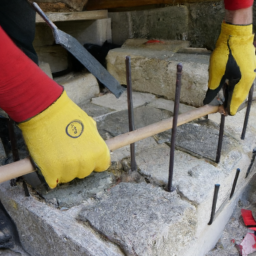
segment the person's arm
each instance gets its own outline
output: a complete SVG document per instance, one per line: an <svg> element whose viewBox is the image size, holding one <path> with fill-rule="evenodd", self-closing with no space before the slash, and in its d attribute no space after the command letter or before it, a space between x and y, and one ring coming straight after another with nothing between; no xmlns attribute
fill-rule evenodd
<svg viewBox="0 0 256 256"><path fill-rule="evenodd" d="M60 183L65 183L77 178L83 178L89 175L93 171L103 171L107 169L110 164L110 154L107 146L98 133L95 121L70 100L62 87L52 80L30 59L19 49L18 49L0 26L0 68L1 72L0 79L0 106L13 120L17 122L20 129L22 130L23 136L32 158L41 171L46 181L51 188L55 187Z"/></svg>
<svg viewBox="0 0 256 256"><path fill-rule="evenodd" d="M203 104L209 104L217 95L225 83L229 83L229 96L226 100L228 104L228 108L226 111L231 115L235 115L239 107L246 98L255 78L256 61L255 54L255 49L253 45L254 37L252 23L252 10L253 0L224 0L226 12L225 19L222 24L221 33L216 44L216 47L210 59L209 76L208 90Z"/></svg>

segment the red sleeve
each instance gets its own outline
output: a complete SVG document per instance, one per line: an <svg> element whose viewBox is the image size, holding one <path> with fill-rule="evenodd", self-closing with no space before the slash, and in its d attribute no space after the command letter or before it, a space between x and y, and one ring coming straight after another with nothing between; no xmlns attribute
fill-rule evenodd
<svg viewBox="0 0 256 256"><path fill-rule="evenodd" d="M236 10L240 9L247 8L253 5L253 0L224 0L225 8L225 9L230 10Z"/></svg>
<svg viewBox="0 0 256 256"><path fill-rule="evenodd" d="M0 84L0 106L15 122L22 122L36 115L44 110L56 100L61 95L63 88L51 79L31 60L16 46L3 30L0 26L0 29Z"/></svg>

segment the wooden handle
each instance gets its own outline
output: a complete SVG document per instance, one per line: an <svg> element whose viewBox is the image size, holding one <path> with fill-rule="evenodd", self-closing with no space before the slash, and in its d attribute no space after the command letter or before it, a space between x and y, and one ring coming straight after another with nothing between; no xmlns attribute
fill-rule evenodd
<svg viewBox="0 0 256 256"><path fill-rule="evenodd" d="M111 151L113 151L117 149L154 135L165 131L171 129L173 124L173 118L167 119L130 132L117 136L105 141ZM32 173L34 170L29 158L24 159L16 162L0 167L0 183L8 180L13 179L26 174ZM193 120L207 115L212 113L216 113L218 110L218 106L212 106L206 105L178 116L178 121L177 126L187 123Z"/></svg>

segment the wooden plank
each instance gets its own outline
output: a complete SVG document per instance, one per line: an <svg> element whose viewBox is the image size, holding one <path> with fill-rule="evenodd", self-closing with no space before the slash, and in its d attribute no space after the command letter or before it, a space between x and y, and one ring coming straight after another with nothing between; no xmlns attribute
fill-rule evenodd
<svg viewBox="0 0 256 256"><path fill-rule="evenodd" d="M180 4L188 3L203 2L211 2L222 1L220 0L89 0L86 6L86 10L94 10L107 9L122 8L133 7L150 5L161 4L169 4L173 5Z"/></svg>
<svg viewBox="0 0 256 256"><path fill-rule="evenodd" d="M68 12L64 13L58 12L50 12L46 13L46 14L52 22L74 21L85 20L92 20L108 18L108 11L106 10L101 10L97 11L93 11L73 12ZM36 23L43 23L44 21L37 13L36 16Z"/></svg>

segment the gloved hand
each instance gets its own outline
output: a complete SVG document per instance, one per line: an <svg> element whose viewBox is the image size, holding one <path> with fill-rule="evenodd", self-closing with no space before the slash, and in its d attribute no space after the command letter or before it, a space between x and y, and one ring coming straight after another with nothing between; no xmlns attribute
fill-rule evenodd
<svg viewBox="0 0 256 256"><path fill-rule="evenodd" d="M25 141L33 160L39 168L50 188L55 188L58 183L65 183L77 178L83 178L89 175L93 171L100 172L106 170L110 164L110 156L108 148L104 141L100 136L97 130L96 122L68 98L65 91L55 103L54 103L41 113L29 120L18 125L22 132Z"/></svg>
<svg viewBox="0 0 256 256"><path fill-rule="evenodd" d="M59 183L69 182L75 178L83 178L89 175L94 170L98 172L106 170L110 164L110 154L107 146L98 133L95 121L90 117L69 99L62 87L52 80L44 73L22 52L18 49L6 34L0 27L0 68L1 72L0 81L0 106L18 125L22 131L24 138L30 153L35 163L39 168L49 186L53 189Z"/></svg>
<svg viewBox="0 0 256 256"><path fill-rule="evenodd" d="M231 88L228 89L229 93L229 99L227 103L228 108L227 110L230 115L235 115L239 107L246 98L255 78L256 60L255 53L255 49L253 44L254 36L252 33L252 25L233 25L222 23L221 33L216 44L216 47L212 54L210 61L208 90L203 104L209 104L216 96L227 80L229 79Z"/></svg>

